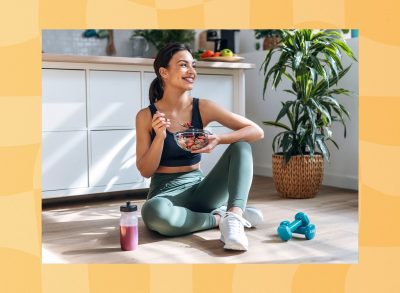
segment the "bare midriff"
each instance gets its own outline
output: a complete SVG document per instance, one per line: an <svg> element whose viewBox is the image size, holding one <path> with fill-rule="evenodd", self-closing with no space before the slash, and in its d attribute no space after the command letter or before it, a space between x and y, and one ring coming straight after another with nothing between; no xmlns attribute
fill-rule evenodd
<svg viewBox="0 0 400 293"><path fill-rule="evenodd" d="M156 173L174 173L187 172L199 169L200 163L195 164L190 166L177 166L173 167L167 166L159 166L155 172Z"/></svg>

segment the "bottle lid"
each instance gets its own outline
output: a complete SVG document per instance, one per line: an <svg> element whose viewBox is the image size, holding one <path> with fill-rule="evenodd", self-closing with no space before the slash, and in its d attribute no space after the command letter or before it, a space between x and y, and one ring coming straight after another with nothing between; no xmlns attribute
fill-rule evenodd
<svg viewBox="0 0 400 293"><path fill-rule="evenodd" d="M132 212L137 211L137 205L131 205L131 202L129 201L125 204L127 205L120 206L120 211L123 212Z"/></svg>

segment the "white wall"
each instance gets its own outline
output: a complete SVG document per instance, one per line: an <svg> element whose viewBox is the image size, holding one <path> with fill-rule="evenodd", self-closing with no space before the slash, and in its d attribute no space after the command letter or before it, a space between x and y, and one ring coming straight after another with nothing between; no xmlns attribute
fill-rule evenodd
<svg viewBox="0 0 400 293"><path fill-rule="evenodd" d="M255 36L254 30L240 30L239 37L239 52L241 55L245 53L256 52L256 43L260 44L260 52L262 52L262 48L263 40L261 39L256 39Z"/></svg>
<svg viewBox="0 0 400 293"><path fill-rule="evenodd" d="M265 176L272 176L272 141L274 137L278 132L278 129L264 125L261 121L271 120L275 119L281 108L281 102L292 97L281 90L289 87L289 83L285 82L281 83L277 91L273 91L268 87L264 102L262 96L263 83L264 79L263 73L259 71L262 63L266 55L267 51L258 51L256 52L240 54L247 59L244 61L256 64L256 69L246 71L246 116L258 124L263 128L265 135L263 140L253 144L253 152L254 158L255 174ZM333 126L333 137L340 147L339 151L332 143L329 149L331 153L331 158L329 163L325 160L324 180L322 184L353 189L358 189L358 80L358 63L353 62L352 68L337 86L348 89L356 93L354 97L338 96L339 102L346 106L352 119L346 123L347 127L347 136L345 140L343 137L343 126L338 123ZM358 38L346 40L358 59ZM350 59L344 56L343 61L344 67L350 63Z"/></svg>
<svg viewBox="0 0 400 293"><path fill-rule="evenodd" d="M106 56L106 52L107 38L100 39L96 38L83 38L82 34L85 30L42 30L42 50L47 53L80 55L85 55ZM133 30L114 30L114 43L116 50L116 56L121 57L131 57L133 54L131 41L129 40L133 33ZM155 54L155 49L151 45L151 49L146 53L144 57L153 57Z"/></svg>

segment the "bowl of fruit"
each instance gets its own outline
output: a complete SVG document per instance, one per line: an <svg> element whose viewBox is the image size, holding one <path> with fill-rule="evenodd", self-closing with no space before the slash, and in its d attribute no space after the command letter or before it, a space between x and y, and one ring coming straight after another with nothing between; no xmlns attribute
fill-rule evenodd
<svg viewBox="0 0 400 293"><path fill-rule="evenodd" d="M195 59L202 61L210 61L235 62L243 60L244 60L244 58L236 55L234 52L229 49L223 49L223 50L215 52L211 50L199 50L193 54Z"/></svg>
<svg viewBox="0 0 400 293"><path fill-rule="evenodd" d="M208 137L212 133L204 129L189 128L189 129L183 131L179 131L174 133L174 138L176 142L179 147L186 151L192 151L200 149L204 147L208 144L209 140Z"/></svg>

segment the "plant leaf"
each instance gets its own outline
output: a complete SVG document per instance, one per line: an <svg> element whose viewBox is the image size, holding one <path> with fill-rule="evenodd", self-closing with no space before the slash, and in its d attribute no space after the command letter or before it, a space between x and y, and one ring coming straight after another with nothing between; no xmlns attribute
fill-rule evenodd
<svg viewBox="0 0 400 293"><path fill-rule="evenodd" d="M278 142L278 148L276 148L276 143L278 138L280 137L285 133L287 132L285 131L278 133L274 138L272 144L272 146L274 153L277 153L277 149L279 148L279 139Z"/></svg>
<svg viewBox="0 0 400 293"><path fill-rule="evenodd" d="M273 126L278 127L285 129L289 131L291 131L291 129L286 125L282 123L274 121L263 121L262 123L265 125Z"/></svg>
<svg viewBox="0 0 400 293"><path fill-rule="evenodd" d="M328 162L330 158L330 154L329 150L326 145L322 138L319 136L318 135L316 141L319 148L323 154L323 156L327 158L327 160Z"/></svg>
<svg viewBox="0 0 400 293"><path fill-rule="evenodd" d="M277 122L283 117L286 115L287 115L287 113L289 109L289 108L293 102L291 101L290 101L283 103L282 101L282 104L283 106L278 115L275 121Z"/></svg>
<svg viewBox="0 0 400 293"><path fill-rule="evenodd" d="M311 132L312 140L315 141L316 133L316 114L313 112L314 111L307 106L306 105L306 109L310 123L311 127Z"/></svg>
<svg viewBox="0 0 400 293"><path fill-rule="evenodd" d="M331 142L337 147L335 148L339 149L339 147L337 143L331 138L326 139L329 141L333 141Z"/></svg>

